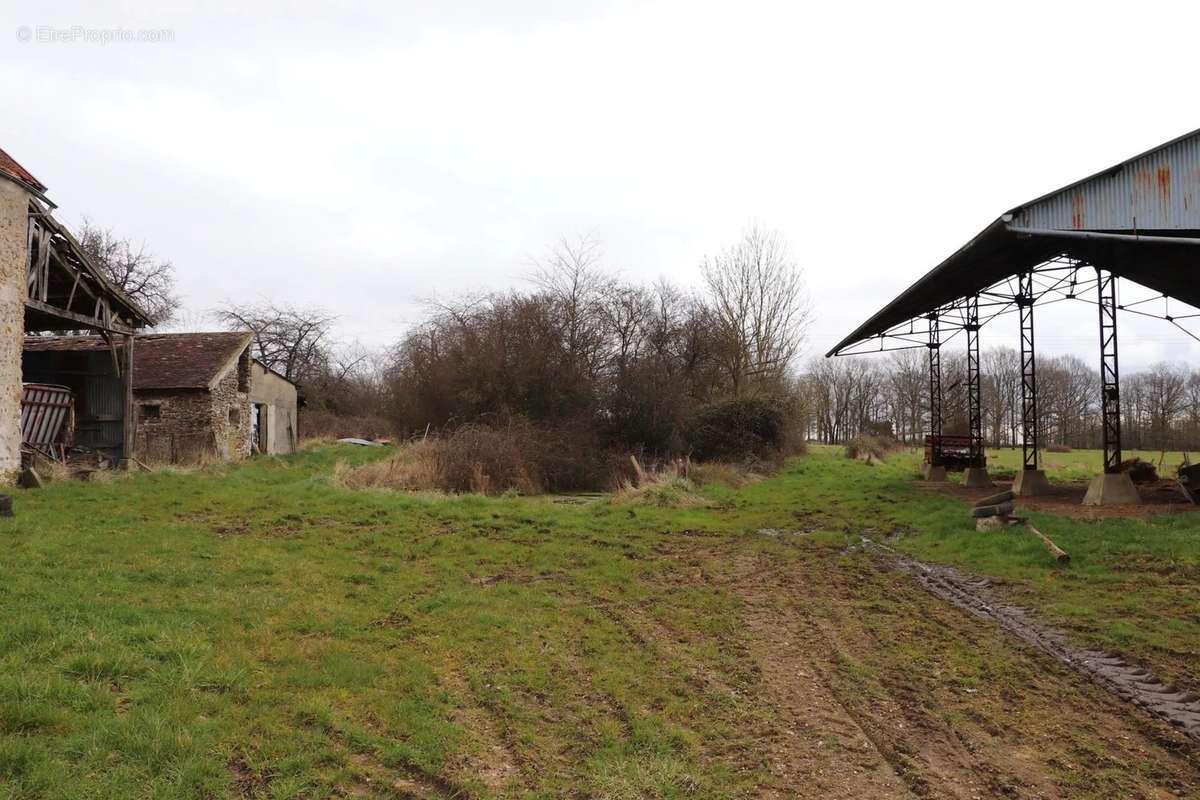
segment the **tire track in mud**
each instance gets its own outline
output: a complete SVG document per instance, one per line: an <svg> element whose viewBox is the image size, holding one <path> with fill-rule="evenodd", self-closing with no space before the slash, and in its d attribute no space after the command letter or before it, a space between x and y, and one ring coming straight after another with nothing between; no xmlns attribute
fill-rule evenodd
<svg viewBox="0 0 1200 800"><path fill-rule="evenodd" d="M971 575L947 566L931 565L911 559L884 545L864 539L865 543L889 552L897 568L911 575L928 591L978 618L990 620L1012 635L1046 652L1098 684L1174 727L1196 742L1200 742L1200 695L1172 684L1164 684L1147 670L1129 662L1114 652L1082 649L1072 647L1062 633L1036 624L1029 609L1002 601L996 597L987 578Z"/></svg>
<svg viewBox="0 0 1200 800"><path fill-rule="evenodd" d="M867 699L837 677L837 660L854 649L839 634L837 625L810 611L803 600L774 608L770 626L788 625L796 638L804 639L804 650L811 655L805 660L822 688L865 739L903 787L903 797L961 799L988 796L1046 796L1023 781L1015 785L1030 791L1021 793L1001 778L1006 771L982 752L974 752L956 733L921 711L922 703L913 689L901 682L881 678L887 698ZM743 581L759 589L794 591L795 587L778 565L761 559L745 574ZM744 586L748 606L755 607L754 590Z"/></svg>

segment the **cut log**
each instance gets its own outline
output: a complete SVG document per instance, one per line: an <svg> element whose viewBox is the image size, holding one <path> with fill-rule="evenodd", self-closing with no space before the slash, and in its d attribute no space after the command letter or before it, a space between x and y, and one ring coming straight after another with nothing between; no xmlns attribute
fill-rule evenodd
<svg viewBox="0 0 1200 800"><path fill-rule="evenodd" d="M974 503L975 507L991 506L1009 502L1015 500L1015 494L1011 490L992 495L984 498Z"/></svg>
<svg viewBox="0 0 1200 800"><path fill-rule="evenodd" d="M1046 536L1035 528L1032 524L1026 523L1026 527L1036 536L1041 540L1047 549L1058 563L1068 563L1071 557Z"/></svg>

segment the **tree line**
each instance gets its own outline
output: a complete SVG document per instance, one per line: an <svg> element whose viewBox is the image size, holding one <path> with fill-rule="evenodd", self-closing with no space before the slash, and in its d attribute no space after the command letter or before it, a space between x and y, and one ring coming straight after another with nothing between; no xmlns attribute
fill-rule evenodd
<svg viewBox="0 0 1200 800"><path fill-rule="evenodd" d="M312 418L361 434L364 427L405 435L516 414L543 425L589 430L597 441L665 453L677 450L684 421L698 408L725 398L763 397L786 408L791 422L809 438L838 444L864 433L886 433L916 445L928 430L928 363L925 349L902 350L883 357L816 359L797 365L810 311L800 269L780 234L752 225L736 244L701 262L702 291L690 291L662 281L647 286L619 279L605 268L600 244L588 238L561 241L534 265L529 288L426 303L425 319L392 347L378 350L333 339L334 314L283 303L226 304L212 313L221 326L254 331L256 354L266 365L303 386ZM1139 449L1200 449L1200 372L1180 364L1160 363L1121 377L1123 445ZM1037 367L1039 424L1042 444L1090 448L1101 446L1099 366L1068 355L1039 359ZM92 258L161 325L179 311L171 263L87 221L79 239ZM1020 444L1020 355L1014 348L996 347L981 352L983 430L989 446L1014 446ZM968 429L965 354L942 354L944 432L965 434Z"/></svg>
<svg viewBox="0 0 1200 800"><path fill-rule="evenodd" d="M917 444L928 430L929 375L927 353L923 348L893 352L889 357L838 358L809 362L801 382L811 437L836 444L864 433L890 432L903 441ZM1200 450L1200 370L1165 362L1121 376L1122 442L1125 448L1155 450ZM1085 448L1102 446L1099 366L1071 354L1037 360L1038 418L1041 444ZM983 433L990 446L1015 446L1021 443L1021 369L1019 353L1014 348L998 347L981 352L981 392ZM968 430L966 354L942 354L943 432L964 435Z"/></svg>

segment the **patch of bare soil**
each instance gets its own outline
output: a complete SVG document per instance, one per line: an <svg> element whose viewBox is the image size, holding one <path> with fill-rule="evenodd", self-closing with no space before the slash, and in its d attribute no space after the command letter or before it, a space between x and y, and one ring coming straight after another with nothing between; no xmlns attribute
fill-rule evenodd
<svg viewBox="0 0 1200 800"><path fill-rule="evenodd" d="M769 540L760 548L715 543L702 558L711 566L711 580L738 594L744 604L740 641L760 680L745 689L744 702L766 705L773 711L756 738L757 757L765 760L769 776L759 797L964 798L1155 798L1200 796L1200 749L1184 735L1092 683L1060 661L925 590L886 561L863 552L847 556L806 542L806 536Z"/></svg>
<svg viewBox="0 0 1200 800"><path fill-rule="evenodd" d="M1142 503L1138 505L1112 505L1100 507L1081 505L1089 484L1080 481L1064 482L1056 481L1051 483L1051 492L1042 496L1017 498L1017 509L1050 512L1076 519L1093 520L1116 518L1139 518L1161 514L1200 513L1200 506L1190 503L1180 492L1173 481L1159 481L1137 487ZM943 483L917 483L922 490L953 495L972 502L1011 488L1011 482L997 481L992 489L970 489L953 480Z"/></svg>
<svg viewBox="0 0 1200 800"><path fill-rule="evenodd" d="M452 673L445 680L447 687L465 701L454 711L453 720L476 738L476 746L467 750L451 771L464 779L477 781L493 796L504 797L509 792L519 793L530 790L534 785L533 777L535 766L521 759L516 750L513 736L493 715L487 707L468 702L472 695L467 680L460 674Z"/></svg>
<svg viewBox="0 0 1200 800"><path fill-rule="evenodd" d="M270 774L257 772L251 768L243 758L235 757L228 760L227 767L233 778L233 784L232 788L236 796L247 800L266 796L270 778Z"/></svg>

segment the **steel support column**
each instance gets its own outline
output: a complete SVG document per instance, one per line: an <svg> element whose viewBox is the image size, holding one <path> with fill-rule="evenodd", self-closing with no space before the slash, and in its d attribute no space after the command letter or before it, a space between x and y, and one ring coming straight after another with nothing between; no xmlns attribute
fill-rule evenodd
<svg viewBox="0 0 1200 800"><path fill-rule="evenodd" d="M1016 300L1020 315L1021 396L1022 408L1021 426L1022 430L1023 466L1025 470L1038 470L1039 437L1034 336L1034 297L1032 272L1024 272L1019 277L1019 293Z"/></svg>
<svg viewBox="0 0 1200 800"><path fill-rule="evenodd" d="M930 464L937 466L942 465L941 438L943 425L941 369L940 360L940 335L938 314L928 314L929 328L929 340L928 344L929 360L929 386L930 434L933 438L931 450Z"/></svg>
<svg viewBox="0 0 1200 800"><path fill-rule="evenodd" d="M981 373L980 356L978 295L974 295L967 299L965 329L967 344L967 372L970 451L970 467L983 467L985 463L982 422Z"/></svg>
<svg viewBox="0 0 1200 800"><path fill-rule="evenodd" d="M1110 272L1106 273L1096 267L1097 274L1101 361L1102 423L1104 458L1104 472L1110 474L1119 472L1119 465L1122 460L1117 327L1117 277Z"/></svg>

